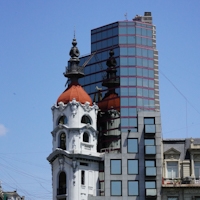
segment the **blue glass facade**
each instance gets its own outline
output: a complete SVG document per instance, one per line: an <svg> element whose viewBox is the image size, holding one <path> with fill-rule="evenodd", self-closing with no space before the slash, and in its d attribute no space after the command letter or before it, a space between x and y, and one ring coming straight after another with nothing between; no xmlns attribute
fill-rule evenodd
<svg viewBox="0 0 200 200"><path fill-rule="evenodd" d="M113 49L115 58L117 62L117 78L118 76L121 84L114 89L120 98L120 121L121 119L120 130L123 132L129 130L137 132L137 128L138 124L137 119L137 110L155 110L155 78L154 55L155 48L153 44L153 25L139 21L124 21L122 22L117 22L95 29L91 30L91 53L96 53L94 55L84 69L85 77L80 79L80 83L91 96L94 100L94 96L99 96L99 91L96 90L96 86L103 89L101 96L103 97L109 89L106 87L102 86L102 81L106 76L106 68L107 70L106 62L109 56L110 49ZM89 59L90 55L81 58L80 65L83 65L85 61Z"/></svg>

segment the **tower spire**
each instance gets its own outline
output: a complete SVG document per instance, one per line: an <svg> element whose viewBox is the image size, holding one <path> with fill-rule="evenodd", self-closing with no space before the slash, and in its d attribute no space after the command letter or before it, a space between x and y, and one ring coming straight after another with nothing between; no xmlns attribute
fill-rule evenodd
<svg viewBox="0 0 200 200"><path fill-rule="evenodd" d="M74 28L74 38L75 40L75 35L76 31L75 33L76 29L75 31L75 25Z"/></svg>
<svg viewBox="0 0 200 200"><path fill-rule="evenodd" d="M77 45L76 47L77 43L75 36L75 31L74 33L74 37L72 41L72 46L70 51L69 54L71 57L68 62L68 67L66 67L66 70L64 74L65 77L69 78L72 84L78 83L78 80L79 78L84 76L83 70L79 65L79 61L80 63L79 57L80 53L78 48Z"/></svg>
<svg viewBox="0 0 200 200"><path fill-rule="evenodd" d="M117 63L115 58L113 57L114 55L114 51L111 49L109 53L110 57L107 60L106 64L108 67L106 71L107 72L107 76L105 80L104 78L102 85L109 88L109 92L105 95L107 96L111 93L115 93L115 89L113 88L117 88L115 87L119 86L119 78L117 78L116 73L117 72L116 67Z"/></svg>

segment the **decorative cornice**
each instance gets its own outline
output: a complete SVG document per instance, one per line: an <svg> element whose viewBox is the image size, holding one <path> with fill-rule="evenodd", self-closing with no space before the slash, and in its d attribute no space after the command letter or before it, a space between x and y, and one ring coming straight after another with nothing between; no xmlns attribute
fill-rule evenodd
<svg viewBox="0 0 200 200"><path fill-rule="evenodd" d="M96 161L100 161L104 158L104 154L96 153L96 155L89 155L83 154L77 153L79 154L73 153L71 153L65 150L59 149L61 148L56 148L56 150L51 153L47 158L47 160L51 163L53 163L54 160L61 155L62 156L64 156L71 159L74 157L76 157L78 159L80 158L90 160Z"/></svg>
<svg viewBox="0 0 200 200"><path fill-rule="evenodd" d="M67 106L67 104L62 103L64 102L59 102L57 106L57 104L55 104L51 107L52 111L55 109L59 109L61 112L64 111Z"/></svg>

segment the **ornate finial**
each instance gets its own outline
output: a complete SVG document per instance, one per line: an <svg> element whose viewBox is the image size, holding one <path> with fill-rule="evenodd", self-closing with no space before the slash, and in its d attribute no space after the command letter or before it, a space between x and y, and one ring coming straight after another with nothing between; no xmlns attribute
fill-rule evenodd
<svg viewBox="0 0 200 200"><path fill-rule="evenodd" d="M115 67L117 63L114 57L113 58L114 54L114 51L111 49L109 53L110 56L107 61L106 64L108 67Z"/></svg>
<svg viewBox="0 0 200 200"><path fill-rule="evenodd" d="M117 70L116 67L117 63L115 58L112 56L114 56L114 52L112 48L109 53L110 56L107 61L106 64L108 67L106 71L107 75L107 76L103 81L102 85L105 86L109 88L113 88L119 85L119 79L118 79L116 74ZM109 91L115 93L114 89Z"/></svg>
<svg viewBox="0 0 200 200"><path fill-rule="evenodd" d="M66 66L66 73L65 71L64 76L70 78L71 83L74 82L78 83L78 78L83 77L84 75L83 71L79 65L80 59L79 61L79 57L80 53L78 47L76 46L77 44L76 38L73 38L72 45L71 49L69 53L70 57L71 57L68 63L69 63L67 68Z"/></svg>
<svg viewBox="0 0 200 200"><path fill-rule="evenodd" d="M79 61L79 58L78 58L80 54L80 53L77 47L76 48L77 42L75 38L74 38L72 42L73 47L71 49L69 55L71 56L70 60L75 60Z"/></svg>

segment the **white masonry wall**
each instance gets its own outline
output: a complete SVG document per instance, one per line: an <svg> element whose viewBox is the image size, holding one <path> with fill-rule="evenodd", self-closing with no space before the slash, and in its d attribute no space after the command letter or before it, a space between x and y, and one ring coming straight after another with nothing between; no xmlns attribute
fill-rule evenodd
<svg viewBox="0 0 200 200"><path fill-rule="evenodd" d="M87 200L89 195L96 196L99 192L99 179L98 181L99 173L99 160L101 159L101 155L97 151L97 132L96 128L98 107L96 104L90 106L88 102L84 104L79 103L75 99L67 104L59 103L59 105L55 105L52 107L53 117L53 129L52 133L53 139L52 145L53 144L52 152L48 158L50 160L54 160L51 162L52 168L53 196L53 200L58 200L57 191L58 186L59 188L59 175L63 170L66 174L66 183L67 191L66 198L73 200ZM64 132L66 136L66 150L59 148L60 144L60 134ZM81 123L81 119L85 114L91 120L91 124ZM66 123L62 124L57 124L61 116L65 116L67 119ZM83 142L83 136L84 132L87 132L89 136L89 142ZM82 171L84 171L84 185L81 181L82 177ZM75 168L73 166L73 158L75 158L76 162Z"/></svg>

